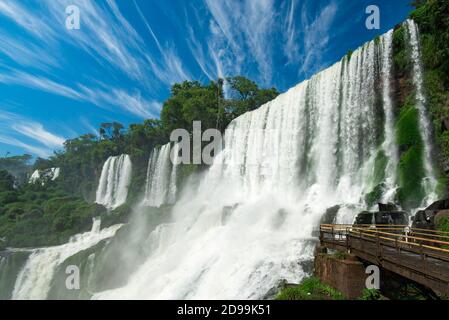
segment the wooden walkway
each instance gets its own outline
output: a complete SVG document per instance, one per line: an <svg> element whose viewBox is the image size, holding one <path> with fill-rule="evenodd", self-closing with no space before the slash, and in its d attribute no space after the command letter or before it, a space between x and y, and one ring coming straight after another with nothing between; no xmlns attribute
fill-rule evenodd
<svg viewBox="0 0 449 320"><path fill-rule="evenodd" d="M320 225L320 241L322 247L351 253L365 261L383 268L422 285L441 295L449 296L449 233L430 230L410 228L406 226L375 226L329 225Z"/></svg>

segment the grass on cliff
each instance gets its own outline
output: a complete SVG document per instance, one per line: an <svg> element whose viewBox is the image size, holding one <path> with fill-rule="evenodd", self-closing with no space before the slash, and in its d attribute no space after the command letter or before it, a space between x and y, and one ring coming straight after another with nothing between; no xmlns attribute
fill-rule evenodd
<svg viewBox="0 0 449 320"><path fill-rule="evenodd" d="M310 277L302 281L302 283L296 287L292 287L284 288L279 294L275 300L343 300L345 299L342 293L327 285L322 283L318 278L314 277Z"/></svg>
<svg viewBox="0 0 449 320"><path fill-rule="evenodd" d="M420 203L424 196L424 191L422 187L422 181L425 176L423 164L423 144L420 132L418 109L411 103L409 97L408 101L401 108L400 115L396 125L396 136L399 147L401 151L401 155L399 165L399 184L401 188L398 193L398 199L402 205L406 208L414 207Z"/></svg>

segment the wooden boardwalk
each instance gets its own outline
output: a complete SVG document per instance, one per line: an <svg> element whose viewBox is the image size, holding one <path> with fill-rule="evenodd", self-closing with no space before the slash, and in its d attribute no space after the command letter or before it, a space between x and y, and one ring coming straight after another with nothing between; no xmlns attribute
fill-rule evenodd
<svg viewBox="0 0 449 320"><path fill-rule="evenodd" d="M449 233L430 230L416 229L405 226L376 226L320 225L320 242L322 247L351 253L363 260L404 277L428 288L441 295L449 297Z"/></svg>

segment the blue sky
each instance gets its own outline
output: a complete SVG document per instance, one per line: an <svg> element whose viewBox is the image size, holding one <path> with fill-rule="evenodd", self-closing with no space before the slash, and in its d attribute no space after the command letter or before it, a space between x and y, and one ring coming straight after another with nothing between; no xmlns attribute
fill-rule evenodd
<svg viewBox="0 0 449 320"><path fill-rule="evenodd" d="M411 0L291 0L285 1L267 0L0 0L0 155L29 153L44 158L61 147L64 140L85 133L94 133L102 122L118 121L126 125L151 117L158 117L162 102L168 97L171 84L185 80L197 80L204 82L224 76L244 75L267 87L276 86L280 91L284 91L340 59L346 52L387 31L406 18L411 9L408 4ZM367 30L365 26L365 8L372 4L379 5L381 16L381 30ZM73 4L80 8L81 30L69 30L65 27L66 7Z"/></svg>

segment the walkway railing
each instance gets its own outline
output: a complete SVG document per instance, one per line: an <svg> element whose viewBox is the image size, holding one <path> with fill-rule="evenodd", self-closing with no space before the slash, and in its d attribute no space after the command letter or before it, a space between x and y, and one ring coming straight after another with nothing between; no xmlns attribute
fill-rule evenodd
<svg viewBox="0 0 449 320"><path fill-rule="evenodd" d="M428 287L437 292L449 295L449 232L413 228L403 225L338 225L322 224L320 228L320 242L323 247L344 251L349 251L364 260L378 265Z"/></svg>

